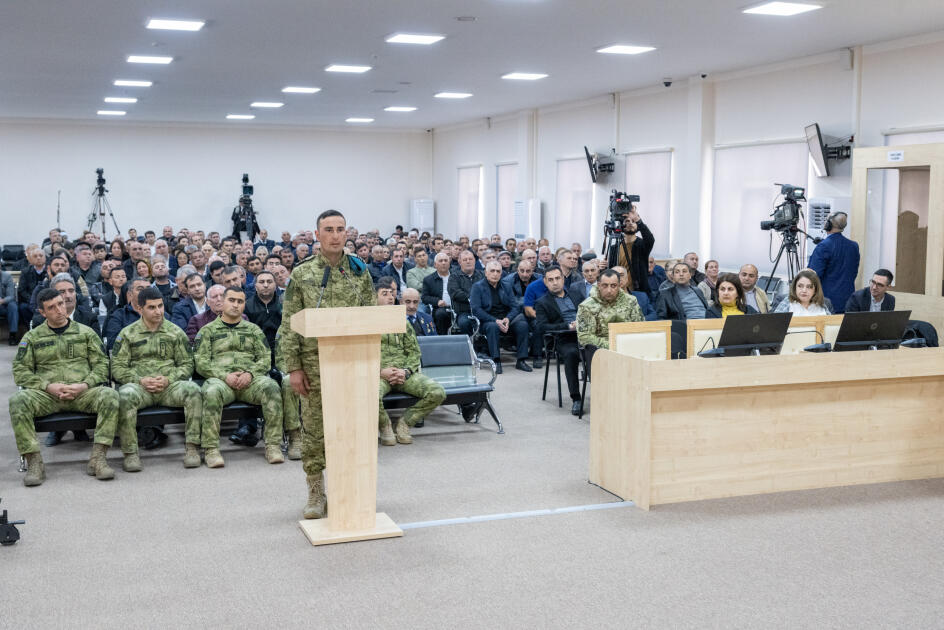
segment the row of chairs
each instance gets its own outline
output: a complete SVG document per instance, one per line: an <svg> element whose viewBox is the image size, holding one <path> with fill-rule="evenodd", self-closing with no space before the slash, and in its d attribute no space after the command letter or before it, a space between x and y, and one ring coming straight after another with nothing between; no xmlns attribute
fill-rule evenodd
<svg viewBox="0 0 944 630"><path fill-rule="evenodd" d="M5 244L0 251L0 269L5 270L9 270L13 269L15 265L26 257L25 249L22 244Z"/></svg>

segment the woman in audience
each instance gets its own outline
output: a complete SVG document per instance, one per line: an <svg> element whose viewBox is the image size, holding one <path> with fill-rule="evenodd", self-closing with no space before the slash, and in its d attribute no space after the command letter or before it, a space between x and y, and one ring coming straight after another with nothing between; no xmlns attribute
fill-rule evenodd
<svg viewBox="0 0 944 630"><path fill-rule="evenodd" d="M790 312L796 315L805 316L828 315L832 314L824 299L824 295L819 278L813 270L805 269L799 272L792 281L788 299L782 300L775 310L776 313Z"/></svg>
<svg viewBox="0 0 944 630"><path fill-rule="evenodd" d="M115 257L123 261L129 258L127 251L123 242L116 237L111 243L109 249L110 254Z"/></svg>
<svg viewBox="0 0 944 630"><path fill-rule="evenodd" d="M757 310L746 303L744 289L737 274L727 273L719 277L716 284L716 298L714 304L708 309L716 317L725 318L730 315L757 314Z"/></svg>
<svg viewBox="0 0 944 630"><path fill-rule="evenodd" d="M140 260L135 263L135 278L143 279L148 281L152 281L152 275L150 262L147 260Z"/></svg>
<svg viewBox="0 0 944 630"><path fill-rule="evenodd" d="M717 286L719 273L719 263L715 260L708 260L705 265L705 279L701 281L698 285L710 307L717 302L718 298Z"/></svg>
<svg viewBox="0 0 944 630"><path fill-rule="evenodd" d="M181 246L175 252L171 260L170 270L172 275L176 275L177 270L181 267L189 263L189 255L185 252Z"/></svg>
<svg viewBox="0 0 944 630"><path fill-rule="evenodd" d="M665 290L673 286L672 278L674 277L674 269L676 265L682 262L681 260L675 259L666 262L665 268L667 279L660 284L659 291Z"/></svg>

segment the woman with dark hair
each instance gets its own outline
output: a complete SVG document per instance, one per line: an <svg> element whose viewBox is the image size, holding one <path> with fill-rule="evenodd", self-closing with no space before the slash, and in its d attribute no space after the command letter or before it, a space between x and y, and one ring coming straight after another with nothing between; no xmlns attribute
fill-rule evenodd
<svg viewBox="0 0 944 630"><path fill-rule="evenodd" d="M775 310L776 313L789 312L801 316L832 315L831 308L826 302L820 281L816 272L810 269L803 269L793 278L788 299L782 300Z"/></svg>
<svg viewBox="0 0 944 630"><path fill-rule="evenodd" d="M746 303L744 289L737 274L727 273L719 276L716 283L717 300L707 311L717 317L724 318L730 315L757 314L758 311Z"/></svg>
<svg viewBox="0 0 944 630"><path fill-rule="evenodd" d="M128 259L129 255L124 243L116 238L116 239L112 241L109 247L109 251L111 255L123 261Z"/></svg>
<svg viewBox="0 0 944 630"><path fill-rule="evenodd" d="M717 287L719 280L719 263L715 260L708 260L705 264L705 278L697 285L699 290L701 290L710 307L718 301Z"/></svg>
<svg viewBox="0 0 944 630"><path fill-rule="evenodd" d="M178 247L175 251L170 261L170 265L171 275L176 276L176 273L179 268L189 263L189 256L182 247Z"/></svg>

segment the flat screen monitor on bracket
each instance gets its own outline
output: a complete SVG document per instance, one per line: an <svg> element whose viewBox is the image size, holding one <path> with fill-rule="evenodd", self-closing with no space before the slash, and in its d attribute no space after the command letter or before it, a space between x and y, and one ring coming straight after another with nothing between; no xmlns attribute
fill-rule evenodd
<svg viewBox="0 0 944 630"><path fill-rule="evenodd" d="M805 132L808 148L814 165L814 169L818 177L826 177L830 175L827 159L828 152L823 140L818 123L812 123L805 128Z"/></svg>

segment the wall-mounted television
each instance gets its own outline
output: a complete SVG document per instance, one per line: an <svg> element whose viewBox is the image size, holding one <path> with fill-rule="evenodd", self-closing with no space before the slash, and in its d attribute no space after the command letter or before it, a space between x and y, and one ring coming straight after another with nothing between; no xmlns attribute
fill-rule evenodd
<svg viewBox="0 0 944 630"><path fill-rule="evenodd" d="M827 150L818 123L812 123L805 128L805 133L809 151L813 161L815 171L818 177L826 177L830 175L827 159Z"/></svg>

